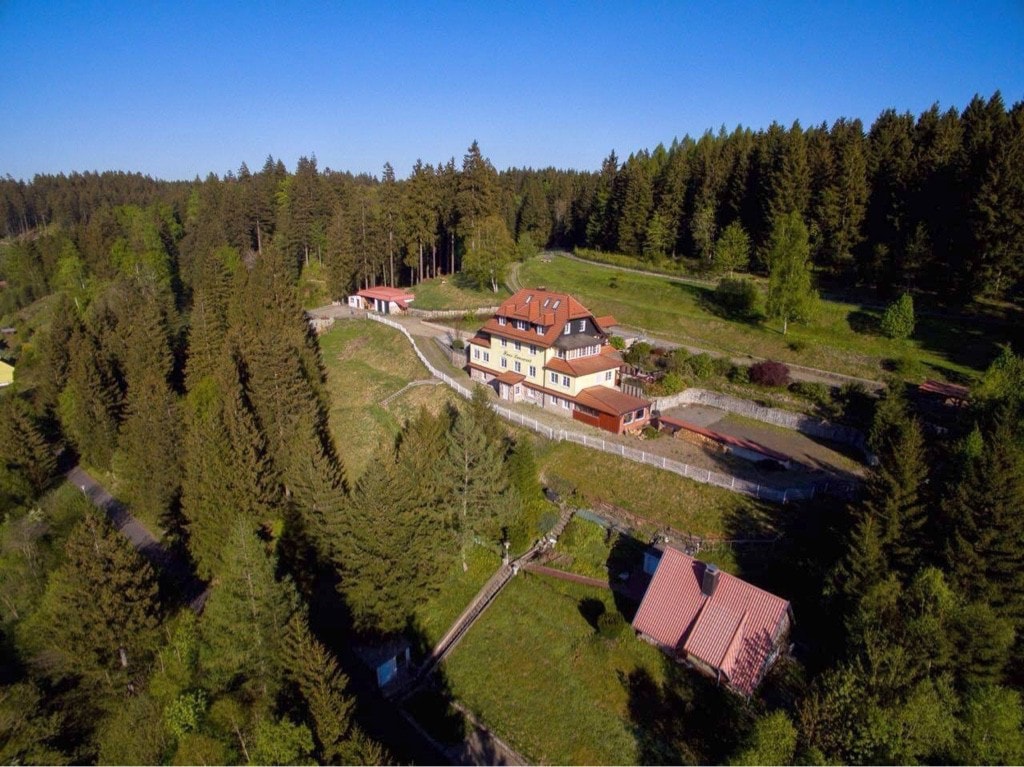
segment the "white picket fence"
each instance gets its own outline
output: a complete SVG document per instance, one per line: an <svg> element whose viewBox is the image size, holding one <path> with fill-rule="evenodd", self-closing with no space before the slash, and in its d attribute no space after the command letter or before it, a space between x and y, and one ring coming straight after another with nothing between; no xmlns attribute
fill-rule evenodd
<svg viewBox="0 0 1024 767"><path fill-rule="evenodd" d="M726 474L696 467L602 438L565 428L556 429L508 408L492 403L492 408L503 418L540 434L552 440L573 442L636 462L660 468L698 482L715 486L752 497L778 503L813 498L818 490L828 490L827 481L806 486L783 489L774 488ZM472 391L443 372L434 367L421 351L411 334L400 324L383 316L370 313L368 318L393 328L405 335L420 360L430 372L464 398L472 398Z"/></svg>

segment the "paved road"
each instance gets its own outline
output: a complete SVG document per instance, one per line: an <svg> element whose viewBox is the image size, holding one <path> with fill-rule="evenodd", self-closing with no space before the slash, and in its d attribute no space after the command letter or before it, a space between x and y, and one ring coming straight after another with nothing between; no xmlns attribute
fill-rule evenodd
<svg viewBox="0 0 1024 767"><path fill-rule="evenodd" d="M200 613L208 593L207 586L195 576L186 562L161 545L149 530L137 519L94 478L79 466L75 466L66 475L68 481L72 483L97 507L104 511L115 528L125 536L136 550L141 554L160 572L164 573L169 578L184 600L195 613Z"/></svg>

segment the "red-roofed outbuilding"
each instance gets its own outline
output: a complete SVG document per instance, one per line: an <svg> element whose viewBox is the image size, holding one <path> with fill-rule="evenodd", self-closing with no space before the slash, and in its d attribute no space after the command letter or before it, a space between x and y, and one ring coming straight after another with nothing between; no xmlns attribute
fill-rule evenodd
<svg viewBox="0 0 1024 767"><path fill-rule="evenodd" d="M666 548L633 621L633 627L640 635L673 657L688 664L739 694L750 696L786 647L792 620L789 602L672 548Z"/></svg>
<svg viewBox="0 0 1024 767"><path fill-rule="evenodd" d="M404 312L415 298L414 294L406 290L382 286L381 287L365 288L348 297L349 306L385 314Z"/></svg>

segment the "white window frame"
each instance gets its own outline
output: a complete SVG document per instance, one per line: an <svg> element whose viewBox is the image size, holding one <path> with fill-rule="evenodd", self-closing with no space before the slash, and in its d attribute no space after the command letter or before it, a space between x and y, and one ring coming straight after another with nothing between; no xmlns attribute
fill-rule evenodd
<svg viewBox="0 0 1024 767"><path fill-rule="evenodd" d="M514 370L517 374L521 372L521 364L519 361L515 361L514 364Z"/></svg>
<svg viewBox="0 0 1024 767"><path fill-rule="evenodd" d="M613 372L612 370L608 370L605 374L605 381L612 381L613 379Z"/></svg>
<svg viewBox="0 0 1024 767"><path fill-rule="evenodd" d="M557 385L558 381L558 374L555 372L551 372L550 375L550 382Z"/></svg>
<svg viewBox="0 0 1024 767"><path fill-rule="evenodd" d="M537 353L537 349L536 345L530 343L529 348L529 352L531 355L535 355Z"/></svg>
<svg viewBox="0 0 1024 767"><path fill-rule="evenodd" d="M582 332L585 331L586 327L586 319L582 319L578 321L578 331Z"/></svg>
<svg viewBox="0 0 1024 767"><path fill-rule="evenodd" d="M570 334L571 330L571 322L567 322L564 327L563 334Z"/></svg>
<svg viewBox="0 0 1024 767"><path fill-rule="evenodd" d="M514 340L514 347L516 351L521 351L522 347L522 345L520 341L516 340L515 342Z"/></svg>
<svg viewBox="0 0 1024 767"><path fill-rule="evenodd" d="M501 338L500 341L502 348L507 347L507 341L505 338Z"/></svg>
<svg viewBox="0 0 1024 767"><path fill-rule="evenodd" d="M570 380L568 376L563 374L562 379L562 384L563 386L568 388L570 385Z"/></svg>
<svg viewBox="0 0 1024 767"><path fill-rule="evenodd" d="M498 324L501 326L505 326L507 321L505 317L503 316L499 316L498 319Z"/></svg>
<svg viewBox="0 0 1024 767"><path fill-rule="evenodd" d="M536 326L536 331L538 335L543 335L544 333L544 328L541 324Z"/></svg>
<svg viewBox="0 0 1024 767"><path fill-rule="evenodd" d="M481 353L480 354L480 349L478 347L474 347L474 358L476 359L480 359Z"/></svg>
<svg viewBox="0 0 1024 767"><path fill-rule="evenodd" d="M570 400L566 398L567 399L563 399L561 404L564 409L571 409L571 402Z"/></svg>
<svg viewBox="0 0 1024 767"><path fill-rule="evenodd" d="M485 362L489 362L489 352L484 351L483 356L483 361Z"/></svg>
<svg viewBox="0 0 1024 767"><path fill-rule="evenodd" d="M530 367L529 365L529 375L532 379L536 377L536 372L537 370L535 366L531 365Z"/></svg>

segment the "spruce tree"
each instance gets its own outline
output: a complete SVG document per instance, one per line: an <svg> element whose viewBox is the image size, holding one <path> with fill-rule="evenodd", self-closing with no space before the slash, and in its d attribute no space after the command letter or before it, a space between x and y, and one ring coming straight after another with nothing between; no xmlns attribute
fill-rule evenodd
<svg viewBox="0 0 1024 767"><path fill-rule="evenodd" d="M47 650L60 658L59 668L82 677L92 685L111 694L128 694L145 676L155 649L161 614L156 575L152 568L108 522L101 512L90 508L66 541L64 562L51 576L38 613L33 614L25 634L40 639Z"/></svg>
<svg viewBox="0 0 1024 767"><path fill-rule="evenodd" d="M296 609L297 596L290 582L278 582L275 576L275 564L249 522L239 519L226 542L222 566L206 604L200 625L201 642L199 660L202 671L214 691L242 688L255 699L270 702L279 688L285 665L284 639L287 625Z"/></svg>
<svg viewBox="0 0 1024 767"><path fill-rule="evenodd" d="M62 427L86 463L101 469L109 469L116 445L118 421L122 406L120 393L103 359L98 345L93 337L84 330L73 335L70 344L70 357L67 384L60 395L58 411Z"/></svg>

